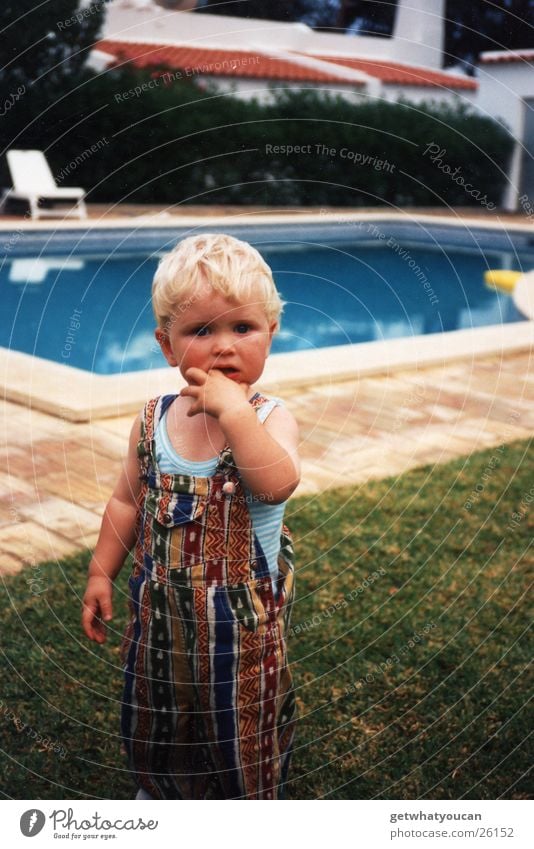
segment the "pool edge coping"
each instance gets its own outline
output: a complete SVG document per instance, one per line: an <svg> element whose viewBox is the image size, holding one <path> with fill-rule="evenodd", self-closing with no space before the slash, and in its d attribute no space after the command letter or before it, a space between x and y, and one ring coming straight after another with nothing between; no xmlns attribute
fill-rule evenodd
<svg viewBox="0 0 534 849"><path fill-rule="evenodd" d="M274 394L279 391L357 379L373 374L390 373L404 369L425 368L463 359L532 349L534 322L526 320L506 325L493 325L419 336L352 344L301 352L273 354L268 361L261 384L262 388ZM73 422L84 422L107 417L126 415L140 410L147 398L163 393L179 391L185 381L173 378L169 368L109 375L99 375L0 347L0 364L5 376L3 382L4 398ZM40 221L0 222L0 231L17 230L32 231L137 228L178 228L235 222L247 225L266 224L319 224L399 220L467 229L474 228L534 233L532 224L478 219L400 212L347 212L221 214L210 216L176 216L146 215L124 219L99 219ZM347 363L356 352L358 363Z"/></svg>
<svg viewBox="0 0 534 849"><path fill-rule="evenodd" d="M499 218L495 221L476 217L453 217L445 215L391 211L387 212L376 212L354 211L347 207L347 212L322 211L310 213L287 213L265 212L219 213L211 215L171 215L164 217L160 214L135 216L131 217L72 219L73 218L34 220L23 218L19 220L0 221L0 232L19 231L75 230L116 229L126 228L151 229L186 228L194 226L209 226L213 224L219 226L223 223L235 225L238 220L240 225L271 224L349 223L355 221L385 221L392 220L429 223L454 227L493 229L530 233L534 235L534 227L532 223L523 223Z"/></svg>
<svg viewBox="0 0 534 849"><path fill-rule="evenodd" d="M534 341L534 321L525 321L506 325L493 325L426 335L352 344L299 352L274 354L269 357L261 382L261 389L275 395L279 392L308 388L316 384L326 385L363 378L375 374L389 374L401 370L443 366L455 361L532 349ZM179 374L168 367L113 375L99 375L3 348L0 352L0 363L4 375L3 386L5 400L12 401L72 422L86 422L98 419L129 415L139 411L147 399L162 394L178 392L185 383Z"/></svg>

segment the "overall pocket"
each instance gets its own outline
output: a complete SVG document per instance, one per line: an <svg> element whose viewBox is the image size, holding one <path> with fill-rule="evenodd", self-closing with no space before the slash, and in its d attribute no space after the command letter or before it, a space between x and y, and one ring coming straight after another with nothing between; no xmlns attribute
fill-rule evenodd
<svg viewBox="0 0 534 849"><path fill-rule="evenodd" d="M167 489L148 488L144 505L145 527L144 535L146 543L150 544L150 557L165 568L180 568L182 534L192 528L199 527L199 522L206 510L207 500L205 496L185 491L174 491Z"/></svg>
<svg viewBox="0 0 534 849"><path fill-rule="evenodd" d="M274 596L270 578L257 578L241 584L231 585L221 588L225 595L233 615L239 624L248 631L263 633L276 622L276 612Z"/></svg>
<svg viewBox="0 0 534 849"><path fill-rule="evenodd" d="M201 495L187 491L175 491L163 489L148 488L144 506L147 513L165 529L169 529L199 519L205 511L207 502L205 495Z"/></svg>

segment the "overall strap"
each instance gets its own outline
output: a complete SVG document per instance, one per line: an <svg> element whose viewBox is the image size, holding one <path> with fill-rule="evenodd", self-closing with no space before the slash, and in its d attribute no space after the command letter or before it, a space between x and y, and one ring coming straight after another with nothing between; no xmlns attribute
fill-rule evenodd
<svg viewBox="0 0 534 849"><path fill-rule="evenodd" d="M177 394L168 394L170 395L159 396L147 402L142 412L141 425L141 437L147 440L152 440L160 420L169 407L178 396Z"/></svg>
<svg viewBox="0 0 534 849"><path fill-rule="evenodd" d="M258 420L262 423L264 423L270 414L280 402L276 397L271 399L263 399L263 403L259 406L256 409Z"/></svg>
<svg viewBox="0 0 534 849"><path fill-rule="evenodd" d="M155 464L154 447L154 435L158 424L162 416L178 395L171 395L159 396L148 401L144 407L141 416L140 438L137 445L137 451L140 467L140 479L146 479L151 469Z"/></svg>

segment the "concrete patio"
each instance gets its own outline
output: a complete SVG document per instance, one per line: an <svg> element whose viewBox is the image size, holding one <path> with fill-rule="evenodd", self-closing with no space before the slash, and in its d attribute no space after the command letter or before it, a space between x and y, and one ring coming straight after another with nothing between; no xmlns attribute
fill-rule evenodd
<svg viewBox="0 0 534 849"><path fill-rule="evenodd" d="M296 494L322 493L326 488L387 477L426 464L438 464L495 445L534 435L534 381L530 350L526 350L374 375L355 380L278 391L298 419L301 433L302 482ZM133 417L106 418L78 424L5 400L2 404L3 427L0 514L1 575L8 576L44 560L56 560L95 544L104 506L118 474ZM291 523L291 504L285 514Z"/></svg>

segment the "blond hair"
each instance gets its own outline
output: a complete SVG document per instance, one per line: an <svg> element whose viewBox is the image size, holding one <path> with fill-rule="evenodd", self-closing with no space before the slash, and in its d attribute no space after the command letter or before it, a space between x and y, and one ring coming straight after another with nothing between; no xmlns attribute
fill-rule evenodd
<svg viewBox="0 0 534 849"><path fill-rule="evenodd" d="M271 270L258 251L246 242L225 234L201 234L182 239L175 248L161 259L155 274L152 286L152 305L158 326L162 327L171 319L173 314L184 310L188 302L207 285L223 297L238 303L254 294L264 306L268 322L278 322L283 308L283 303L274 283Z"/></svg>

